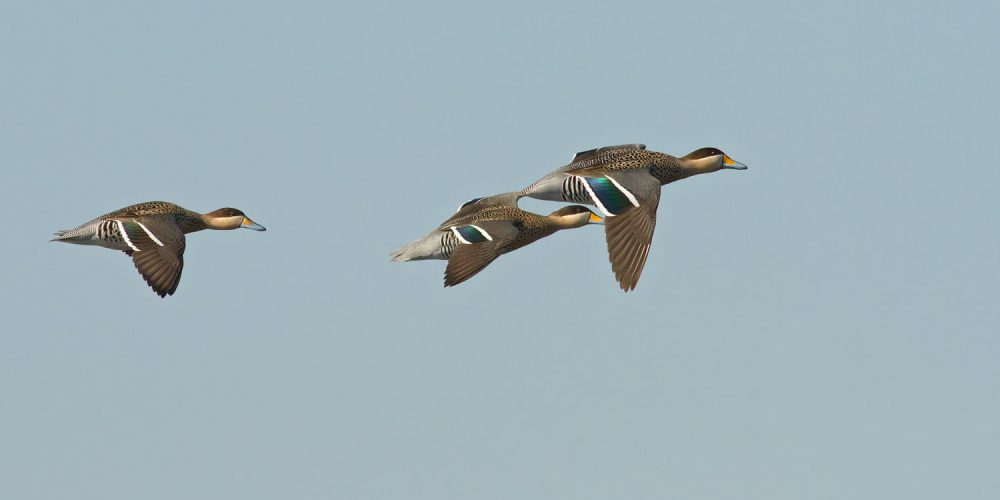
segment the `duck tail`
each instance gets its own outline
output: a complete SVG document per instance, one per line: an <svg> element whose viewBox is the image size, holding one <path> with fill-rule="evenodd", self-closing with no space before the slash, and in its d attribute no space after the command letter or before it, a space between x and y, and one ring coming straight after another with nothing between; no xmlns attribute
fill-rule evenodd
<svg viewBox="0 0 1000 500"><path fill-rule="evenodd" d="M411 260L406 258L408 248L403 247L398 249L397 249L390 253L391 262L401 262Z"/></svg>
<svg viewBox="0 0 1000 500"><path fill-rule="evenodd" d="M95 220L81 225L72 229L55 231L53 238L49 241L62 241L70 243L76 243L89 244L92 239L97 232L99 221Z"/></svg>
<svg viewBox="0 0 1000 500"><path fill-rule="evenodd" d="M60 230L52 234L56 236L48 241L61 241L70 240L74 239L79 236L79 232L75 230Z"/></svg>
<svg viewBox="0 0 1000 500"><path fill-rule="evenodd" d="M406 245L390 253L391 261L394 262L403 262L413 260L417 257L417 253L415 250L415 242Z"/></svg>
<svg viewBox="0 0 1000 500"><path fill-rule="evenodd" d="M442 248L440 235L435 234L431 234L414 241L390 253L391 262L402 262L415 260L438 259L446 259Z"/></svg>

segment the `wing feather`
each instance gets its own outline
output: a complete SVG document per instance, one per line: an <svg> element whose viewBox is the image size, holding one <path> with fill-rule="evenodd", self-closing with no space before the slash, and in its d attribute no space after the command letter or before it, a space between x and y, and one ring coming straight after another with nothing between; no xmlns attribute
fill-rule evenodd
<svg viewBox="0 0 1000 500"><path fill-rule="evenodd" d="M480 243L459 245L449 258L444 277L444 287L450 287L462 283L481 271L498 257L496 241L488 241Z"/></svg>
<svg viewBox="0 0 1000 500"><path fill-rule="evenodd" d="M660 195L660 186L658 181L648 173L639 171L627 171L608 174L634 195L640 206L628 206L617 215L605 218L605 229L609 258L615 277L623 291L633 290L638 282L648 256L656 221L656 216Z"/></svg>
<svg viewBox="0 0 1000 500"><path fill-rule="evenodd" d="M186 245L184 234L171 218L151 216L137 218L119 219L129 239L140 250L130 252L134 265L147 284L161 297L173 294L177 288L183 268L183 253ZM155 241L149 234L155 235Z"/></svg>
<svg viewBox="0 0 1000 500"><path fill-rule="evenodd" d="M490 235L492 239L469 244L464 243L457 246L450 257L445 270L444 286L449 287L462 283L481 271L498 257L511 249L520 232L511 220L489 220L476 222L476 225Z"/></svg>

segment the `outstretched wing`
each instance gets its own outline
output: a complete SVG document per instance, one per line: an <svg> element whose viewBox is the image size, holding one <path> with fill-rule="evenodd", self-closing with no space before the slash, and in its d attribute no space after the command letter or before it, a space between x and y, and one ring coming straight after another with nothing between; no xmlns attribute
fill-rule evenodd
<svg viewBox="0 0 1000 500"><path fill-rule="evenodd" d="M659 181L645 170L629 170L602 172L580 170L572 174L579 178L593 202L605 215L605 228L609 257L613 271L621 288L626 292L634 289L644 266L652 240L661 188Z"/></svg>
<svg viewBox="0 0 1000 500"><path fill-rule="evenodd" d="M147 284L161 297L172 294L177 290L183 267L183 255L185 248L185 238L183 233L173 220L162 217L141 217L116 219L129 247L133 263Z"/></svg>
<svg viewBox="0 0 1000 500"><path fill-rule="evenodd" d="M517 238L519 231L512 221L479 221L473 224L462 226L455 226L450 229L458 236L460 243L449 258L444 277L444 286L449 287L462 283L481 271L503 253L510 244Z"/></svg>
<svg viewBox="0 0 1000 500"><path fill-rule="evenodd" d="M609 177L616 181L616 185L627 192L638 205L628 206L614 216L605 218L605 228L609 257L615 277L623 291L629 291L635 288L645 264L654 232L661 187L659 181L647 172L634 170L610 173Z"/></svg>

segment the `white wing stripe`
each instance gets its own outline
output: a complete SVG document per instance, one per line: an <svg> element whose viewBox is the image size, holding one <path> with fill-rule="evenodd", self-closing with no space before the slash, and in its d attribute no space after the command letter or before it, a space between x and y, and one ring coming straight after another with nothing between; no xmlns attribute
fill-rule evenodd
<svg viewBox="0 0 1000 500"><path fill-rule="evenodd" d="M449 229L454 233L461 243L466 244L473 244L465 238L463 236L458 230L458 226L454 226ZM470 223L469 227L475 228L478 231L488 240L491 241L493 240L492 236L486 231L480 227Z"/></svg>
<svg viewBox="0 0 1000 500"><path fill-rule="evenodd" d="M599 198L597 197L592 188L586 180L581 178L584 187L595 204L601 211L607 217L611 217L617 215L608 211L603 204Z"/></svg>
<svg viewBox="0 0 1000 500"><path fill-rule="evenodd" d="M480 227L475 225L469 225L479 231L482 235L486 237L487 240L492 241L493 239L490 234Z"/></svg>
<svg viewBox="0 0 1000 500"><path fill-rule="evenodd" d="M461 243L466 244L471 244L470 242L465 239L457 229L457 227L452 227L451 230L454 233Z"/></svg>
<svg viewBox="0 0 1000 500"><path fill-rule="evenodd" d="M135 221L147 234L154 242L160 246L164 246L164 245L146 226L140 222L136 221Z"/></svg>
<svg viewBox="0 0 1000 500"><path fill-rule="evenodd" d="M633 206L638 207L639 204L634 195L625 188L620 184L613 178L609 176L604 176L608 179L629 199Z"/></svg>
<svg viewBox="0 0 1000 500"><path fill-rule="evenodd" d="M129 247L134 251L142 251L134 245L131 241L125 229L124 224L119 220L114 221L117 223L121 234L124 240Z"/></svg>

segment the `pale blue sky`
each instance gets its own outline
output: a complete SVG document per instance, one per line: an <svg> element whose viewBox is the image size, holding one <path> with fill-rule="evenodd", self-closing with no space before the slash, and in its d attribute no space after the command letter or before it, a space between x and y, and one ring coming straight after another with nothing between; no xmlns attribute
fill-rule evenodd
<svg viewBox="0 0 1000 500"><path fill-rule="evenodd" d="M6 2L0 5L0 199L7 218L0 303L0 497L22 499L335 498L354 499L843 499L997 498L1000 493L1000 265L997 66L996 3L722 2L356 3L162 2L152 5L123 2ZM600 227L566 231L505 257L456 289L441 288L443 262L389 263L387 252L429 231L468 198L521 188L580 150L629 141L674 154L715 145L751 167L687 180L664 188L652 251L636 293L622 294L613 280ZM243 209L269 231L202 232L189 236L185 272L176 297L156 298L121 253L46 242L52 233L131 203L157 198L203 212L228 205ZM547 213L557 205L530 200L523 207Z"/></svg>

